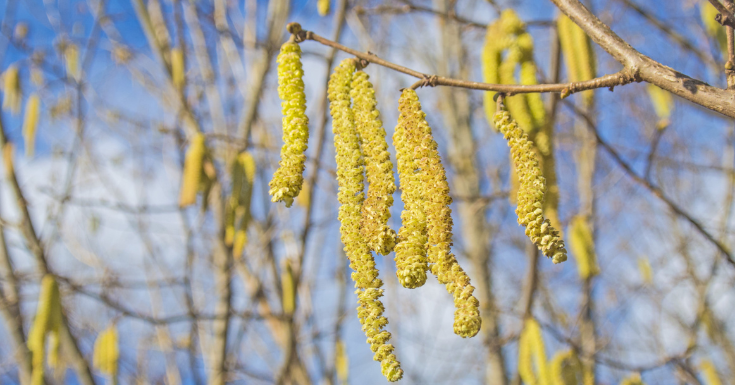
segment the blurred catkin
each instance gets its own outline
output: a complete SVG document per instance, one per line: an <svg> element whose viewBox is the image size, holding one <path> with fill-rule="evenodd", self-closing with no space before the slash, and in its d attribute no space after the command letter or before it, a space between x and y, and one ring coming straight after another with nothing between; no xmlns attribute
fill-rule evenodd
<svg viewBox="0 0 735 385"><path fill-rule="evenodd" d="M61 300L58 286L52 275L45 275L42 280L36 315L33 324L28 334L27 344L32 358L32 374L31 385L39 385L44 383L44 361L46 350L46 336L53 333L57 339L61 323ZM58 357L58 352L52 353ZM57 343L55 349L59 348Z"/></svg>
<svg viewBox="0 0 735 385"><path fill-rule="evenodd" d="M181 185L179 203L179 207L185 207L195 203L197 194L200 188L200 182L202 178L204 160L206 153L205 136L201 133L197 133L192 138L186 153Z"/></svg>
<svg viewBox="0 0 735 385"><path fill-rule="evenodd" d="M228 200L226 213L225 244L233 246L233 255L236 259L241 256L245 245L247 244L247 228L250 221L251 206L253 186L256 170L256 164L252 155L248 152L241 152L233 162L231 174L232 176L232 187L230 199Z"/></svg>
<svg viewBox="0 0 735 385"><path fill-rule="evenodd" d="M645 385L645 383L643 382L639 373L635 373L623 379L620 383L620 385Z"/></svg>
<svg viewBox="0 0 735 385"><path fill-rule="evenodd" d="M579 277L584 280L585 279L598 275L600 271L597 261L593 235L586 217L582 215L578 215L573 218L568 228L569 238L569 242L570 248L575 257L577 264Z"/></svg>
<svg viewBox="0 0 735 385"><path fill-rule="evenodd" d="M173 84L176 89L180 91L183 87L185 83L185 67L184 54L182 48L173 48L171 51L171 75Z"/></svg>
<svg viewBox="0 0 735 385"><path fill-rule="evenodd" d="M2 107L3 105L3 110L8 110L14 115L19 114L22 98L22 92L18 68L16 65L10 65L3 74L3 87L4 97Z"/></svg>
<svg viewBox="0 0 735 385"><path fill-rule="evenodd" d="M317 9L320 16L326 16L330 11L331 0L317 0Z"/></svg>
<svg viewBox="0 0 735 385"><path fill-rule="evenodd" d="M722 383L718 374L715 366L710 359L704 359L699 363L699 368L701 372L701 377L704 378L707 385L721 385Z"/></svg>
<svg viewBox="0 0 735 385"><path fill-rule="evenodd" d="M292 42L286 42L282 47L277 59L278 65L278 92L282 102L283 126L283 138L284 144L281 150L281 158L279 165L269 185L273 202L283 201L289 208L302 189L305 154L308 138L308 119L305 113L306 109L306 103L304 91L303 72L301 61L301 50L299 44Z"/></svg>
<svg viewBox="0 0 735 385"><path fill-rule="evenodd" d="M391 334L383 329L389 322L383 315L384 307L379 298L383 295L382 281L378 276L378 272L368 246L360 231L361 223L361 211L364 199L364 165L359 136L355 127L355 119L351 104L350 92L355 68L354 59L345 59L335 70L331 76L328 85L328 93L334 138L334 145L336 154L339 208L340 231L345 253L350 261L350 266L354 271L352 275L358 297L358 317L372 350L375 354L374 360L381 361L381 372L390 381L396 381L402 378L403 372L393 352L394 346L388 343Z"/></svg>
<svg viewBox="0 0 735 385"><path fill-rule="evenodd" d="M549 376L548 385L574 385L583 384L584 382L580 361L573 350L569 350L556 353L550 362L548 370Z"/></svg>
<svg viewBox="0 0 735 385"><path fill-rule="evenodd" d="M727 40L726 31L725 27L718 22L715 19L719 12L712 4L706 1L700 2L700 15L706 31L709 36L715 38L721 51L723 59L728 57Z"/></svg>
<svg viewBox="0 0 735 385"><path fill-rule="evenodd" d="M464 338L475 336L480 331L481 321L478 300L473 296L474 288L470 282L469 276L464 272L451 252L453 223L449 206L452 202L444 168L441 162L437 144L433 138L431 129L427 122L416 92L410 89L404 89L399 101L399 108L406 130L415 136L415 144L414 157L420 170L418 179L423 186L423 195L422 199L427 229L427 250L428 260L431 264L431 271L454 297L455 308L454 333Z"/></svg>
<svg viewBox="0 0 735 385"><path fill-rule="evenodd" d="M653 274L651 266L648 257L639 257L638 260L638 267L641 278L644 283L650 285L653 281Z"/></svg>
<svg viewBox="0 0 735 385"><path fill-rule="evenodd" d="M28 99L26 103L23 124L23 136L25 144L26 157L33 157L35 148L35 141L37 128L40 116L40 99L38 95L34 93Z"/></svg>
<svg viewBox="0 0 735 385"><path fill-rule="evenodd" d="M518 203L516 211L518 218L518 223L526 228L526 234L531 240L546 256L552 258L553 263L559 263L567 260L567 254L563 240L558 232L543 215L543 205L546 183L542 175L533 145L528 139L526 134L518 126L507 111L501 110L495 114L494 122L496 126L504 136L510 148L514 166L520 182L520 187L518 193Z"/></svg>
<svg viewBox="0 0 735 385"><path fill-rule="evenodd" d="M67 76L68 77L78 81L80 78L79 53L80 55L79 49L76 44L69 43L65 45L64 54Z"/></svg>
<svg viewBox="0 0 735 385"><path fill-rule="evenodd" d="M547 361L543 339L540 326L536 320L532 318L527 318L520 336L518 351L519 356L518 361L518 371L521 378L526 385L551 385L548 380L549 376L547 365Z"/></svg>
<svg viewBox="0 0 735 385"><path fill-rule="evenodd" d="M296 306L296 289L292 267L290 262L287 258L284 262L281 272L282 300L283 312L287 315L292 315Z"/></svg>
<svg viewBox="0 0 735 385"><path fill-rule="evenodd" d="M572 82L578 82L593 79L596 75L596 60L591 40L585 32L565 15L561 14L557 21L557 28L560 42L564 56L568 80ZM594 90L582 91L582 99L585 106L591 105L594 95Z"/></svg>
<svg viewBox="0 0 735 385"><path fill-rule="evenodd" d="M666 128L670 123L669 119L674 106L674 102L671 93L652 84L647 84L647 90L655 111L659 119L657 126L658 129Z"/></svg>
<svg viewBox="0 0 735 385"><path fill-rule="evenodd" d="M93 365L102 373L109 376L114 382L117 376L118 369L119 353L118 331L114 324L108 327L98 335L94 345Z"/></svg>
<svg viewBox="0 0 735 385"><path fill-rule="evenodd" d="M348 383L349 373L349 363L345 345L342 339L338 338L335 345L335 369L339 383L345 385Z"/></svg>
<svg viewBox="0 0 735 385"><path fill-rule="evenodd" d="M369 76L364 71L358 71L353 75L351 94L353 101L353 109L356 127L360 138L364 157L366 177L369 184L367 195L362 208L362 234L371 250L382 255L388 255L394 248L397 234L387 225L390 217L390 208L393 203L393 194L396 189L393 173L393 165L390 159L386 137L386 133L381 122L373 87L369 80Z"/></svg>

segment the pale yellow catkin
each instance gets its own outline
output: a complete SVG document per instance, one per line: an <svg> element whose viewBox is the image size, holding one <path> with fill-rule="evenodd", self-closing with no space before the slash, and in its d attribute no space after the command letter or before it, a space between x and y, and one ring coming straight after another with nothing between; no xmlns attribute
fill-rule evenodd
<svg viewBox="0 0 735 385"><path fill-rule="evenodd" d="M181 48L173 48L171 51L171 73L172 81L174 86L177 90L181 90L185 83L185 68L184 53Z"/></svg>
<svg viewBox="0 0 735 385"><path fill-rule="evenodd" d="M345 385L348 383L349 373L349 362L344 341L340 338L338 338L335 345L335 370L340 384Z"/></svg>
<svg viewBox="0 0 735 385"><path fill-rule="evenodd" d="M23 134L25 146L26 157L33 157L34 155L36 134L38 124L40 117L40 99L38 95L34 93L28 99L26 103L26 107L23 123Z"/></svg>
<svg viewBox="0 0 735 385"><path fill-rule="evenodd" d="M705 379L707 385L721 385L722 383L718 374L715 366L710 359L702 359L699 365L699 368L701 372L701 376Z"/></svg>
<svg viewBox="0 0 735 385"><path fill-rule="evenodd" d="M256 165L255 160L251 154L247 152L241 152L233 163L232 172L233 183L231 196L227 205L227 221L225 236L225 243L233 246L233 255L236 259L240 257L247 243L247 228L250 222L252 194L256 170Z"/></svg>
<svg viewBox="0 0 735 385"><path fill-rule="evenodd" d="M638 267L641 278L644 283L648 285L652 284L653 280L653 274L649 259L646 257L639 257L638 260Z"/></svg>
<svg viewBox="0 0 735 385"><path fill-rule="evenodd" d="M670 122L669 119L674 107L674 103L672 94L652 84L647 84L647 90L655 111L659 119L657 124L657 128L662 129L668 126Z"/></svg>
<svg viewBox="0 0 735 385"><path fill-rule="evenodd" d="M18 68L16 65L10 65L3 74L3 87L4 97L2 107L3 105L3 110L9 110L13 115L17 115L19 113L22 99L22 92Z"/></svg>
<svg viewBox="0 0 735 385"><path fill-rule="evenodd" d="M320 16L326 16L330 11L331 0L317 0L317 9Z"/></svg>
<svg viewBox="0 0 735 385"><path fill-rule="evenodd" d="M519 339L519 343L518 352L519 356L518 363L518 371L521 378L526 385L551 385L548 381L549 377L545 347L540 326L536 320L532 318L527 318L524 323L524 326Z"/></svg>
<svg viewBox="0 0 735 385"><path fill-rule="evenodd" d="M577 262L578 271L579 277L583 280L593 277L599 274L600 270L597 261L595 250L594 238L586 217L582 215L578 215L573 218L568 228L569 238L569 246Z"/></svg>
<svg viewBox="0 0 735 385"><path fill-rule="evenodd" d="M548 385L576 385L583 384L584 380L580 362L577 356L573 350L568 350L566 351L561 351L555 354L550 363L548 368L549 376Z"/></svg>
<svg viewBox="0 0 735 385"><path fill-rule="evenodd" d="M192 138L186 153L180 191L179 206L185 207L195 203L197 194L200 188L200 183L203 171L203 165L206 152L205 136L201 133L196 133Z"/></svg>
<svg viewBox="0 0 735 385"><path fill-rule="evenodd" d="M715 7L709 1L702 1L700 4L700 15L706 31L708 35L716 39L722 54L722 58L726 58L728 56L727 39L725 27L717 22L715 18L719 13Z"/></svg>
<svg viewBox="0 0 735 385"><path fill-rule="evenodd" d="M284 314L288 315L292 315L296 306L296 289L293 272L290 261L286 259L283 264L281 272L282 305Z"/></svg>
<svg viewBox="0 0 735 385"><path fill-rule="evenodd" d="M560 15L557 21L557 28L566 66L568 80L572 82L576 82L593 79L596 75L596 60L591 40L585 32L565 15ZM587 106L591 105L595 93L591 90L582 92L583 103Z"/></svg>
<svg viewBox="0 0 735 385"><path fill-rule="evenodd" d="M645 385L639 373L635 373L623 379L620 383L620 385Z"/></svg>
<svg viewBox="0 0 735 385"><path fill-rule="evenodd" d="M79 54L79 48L74 44L68 43L65 47L64 51L64 55L67 74L67 77L71 78L78 81L80 77Z"/></svg>
<svg viewBox="0 0 735 385"><path fill-rule="evenodd" d="M62 321L60 292L54 277L50 275L45 275L42 280L36 315L33 324L28 334L27 345L31 354L32 364L31 385L39 385L44 383L44 360L46 353L46 336L50 333L58 333Z"/></svg>
<svg viewBox="0 0 735 385"><path fill-rule="evenodd" d="M115 381L118 372L119 350L118 332L116 326L113 324L100 333L95 341L93 355L93 364L95 368Z"/></svg>

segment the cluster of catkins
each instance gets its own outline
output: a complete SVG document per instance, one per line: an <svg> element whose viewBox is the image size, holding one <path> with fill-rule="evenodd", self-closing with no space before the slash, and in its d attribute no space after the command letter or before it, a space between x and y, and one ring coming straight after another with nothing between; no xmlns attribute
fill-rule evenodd
<svg viewBox="0 0 735 385"><path fill-rule="evenodd" d="M480 331L481 323L478 300L473 296L474 288L452 252L452 223L448 182L437 147L415 91L404 89L399 102L400 115L393 139L396 152L404 211L401 216L402 226L397 234L388 224L396 186L385 131L381 122L373 87L357 59L345 59L329 78L328 89L337 167L340 232L346 255L349 259L359 304L358 317L377 361L381 362L382 373L390 381L397 381L404 375L389 343L391 334L384 330L388 323L380 298L384 294L372 252L387 255L394 250L399 282L406 288L418 288L426 282L428 270L432 272L454 297L455 311L454 332L461 337L473 337ZM280 164L270 184L272 201L283 201L289 207L302 189L305 152L308 133L299 44L289 41L283 45L278 59L279 89L283 111L283 141Z"/></svg>

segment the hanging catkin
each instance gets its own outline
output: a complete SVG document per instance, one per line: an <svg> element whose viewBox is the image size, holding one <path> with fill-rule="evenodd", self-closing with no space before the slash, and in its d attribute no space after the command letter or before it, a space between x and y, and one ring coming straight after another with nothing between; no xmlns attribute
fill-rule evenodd
<svg viewBox="0 0 735 385"><path fill-rule="evenodd" d="M25 144L26 157L33 157L35 148L35 141L37 128L40 115L40 99L37 94L33 93L27 100L25 108L26 108L23 123L23 136Z"/></svg>
<svg viewBox="0 0 735 385"><path fill-rule="evenodd" d="M318 14L321 16L326 16L330 11L330 6L331 0L317 0L317 6Z"/></svg>
<svg viewBox="0 0 735 385"><path fill-rule="evenodd" d="M727 39L725 27L718 22L715 19L719 12L712 4L706 1L700 2L700 15L706 31L709 36L715 38L720 49L723 58L728 58Z"/></svg>
<svg viewBox="0 0 735 385"><path fill-rule="evenodd" d="M67 76L68 77L78 81L80 78L79 55L79 49L76 44L69 43L65 45L64 54Z"/></svg>
<svg viewBox="0 0 735 385"><path fill-rule="evenodd" d="M557 21L557 28L566 66L568 80L572 82L576 82L593 79L596 75L596 60L591 40L585 32L565 15L560 15ZM594 90L582 91L582 98L585 105L587 106L591 105L594 95Z"/></svg>
<svg viewBox="0 0 735 385"><path fill-rule="evenodd" d="M342 339L338 338L335 345L335 370L340 384L345 385L348 383L349 371L349 363L345 345Z"/></svg>
<svg viewBox="0 0 735 385"><path fill-rule="evenodd" d="M620 383L620 385L645 385L645 383L643 382L639 373L635 373L623 379Z"/></svg>
<svg viewBox="0 0 735 385"><path fill-rule="evenodd" d="M226 211L227 221L225 235L225 243L233 246L233 256L238 259L242 254L244 247L247 243L247 228L250 221L250 209L252 197L253 186L256 170L256 164L254 159L250 153L246 152L241 152L233 163L232 170L232 189L231 196L228 202Z"/></svg>
<svg viewBox="0 0 735 385"><path fill-rule="evenodd" d="M577 356L573 350L567 350L555 354L548 367L549 377L548 385L576 385L583 384L584 380L581 367L581 363Z"/></svg>
<svg viewBox="0 0 735 385"><path fill-rule="evenodd" d="M582 215L578 215L573 218L569 226L569 242L570 248L577 262L578 271L579 277L583 280L593 277L599 274L600 270L598 265L595 251L594 238L586 217Z"/></svg>
<svg viewBox="0 0 735 385"><path fill-rule="evenodd" d="M431 129L425 119L425 114L421 109L421 105L415 91L410 89L404 89L399 101L399 109L406 125L404 130L412 132L418 145L414 151L415 164L420 169L418 178L423 186L423 195L422 199L427 229L427 253L432 272L454 297L455 310L454 333L464 338L475 336L480 331L481 321L478 301L473 295L474 289L468 276L459 265L455 257L451 252L452 236L451 199L445 171L441 162L437 144L433 138Z"/></svg>
<svg viewBox="0 0 735 385"><path fill-rule="evenodd" d="M296 289L293 272L290 261L287 258L284 262L281 272L282 305L284 314L288 315L292 315L296 306Z"/></svg>
<svg viewBox="0 0 735 385"><path fill-rule="evenodd" d="M518 193L518 203L516 211L518 218L518 223L526 228L526 234L540 250L556 264L567 260L567 253L558 231L550 224L549 220L543 217L543 204L546 187L545 179L541 174L541 170L532 144L507 111L501 110L495 114L495 124L507 141L510 148L514 166L520 182L520 187Z"/></svg>
<svg viewBox="0 0 735 385"><path fill-rule="evenodd" d="M524 323L524 327L519 338L519 342L518 352L519 356L518 361L518 371L521 378L526 385L549 385L548 380L547 362L544 344L540 326L536 320L528 317Z"/></svg>
<svg viewBox="0 0 735 385"><path fill-rule="evenodd" d="M353 77L351 93L356 127L361 140L361 144L364 156L366 176L369 184L367 195L362 208L362 234L371 250L382 255L387 255L394 249L396 233L387 225L390 217L390 208L393 203L393 194L396 189L393 173L393 165L391 161L386 140L386 133L381 122L374 90L367 74L362 71L357 71Z"/></svg>
<svg viewBox="0 0 735 385"><path fill-rule="evenodd" d="M706 385L721 385L722 383L718 374L715 366L710 359L702 359L699 365L699 368L701 372L701 377L705 378Z"/></svg>
<svg viewBox="0 0 735 385"><path fill-rule="evenodd" d="M204 160L206 153L205 136L201 133L197 133L192 138L186 153L181 185L179 203L179 207L185 207L195 203L197 194L200 189L200 182L202 178Z"/></svg>
<svg viewBox="0 0 735 385"><path fill-rule="evenodd" d="M98 335L94 345L93 366L102 373L109 376L114 382L117 376L119 356L119 345L117 327L113 324L108 327Z"/></svg>
<svg viewBox="0 0 735 385"><path fill-rule="evenodd" d="M17 115L19 113L22 99L22 91L18 69L16 65L10 65L3 74L3 90L4 94L3 105L3 110L9 110L13 115Z"/></svg>
<svg viewBox="0 0 735 385"><path fill-rule="evenodd" d="M172 82L175 88L180 91L183 87L185 83L185 67L184 54L182 48L173 48L171 51L171 72Z"/></svg>
<svg viewBox="0 0 735 385"><path fill-rule="evenodd" d="M50 334L55 334L57 339L62 320L60 291L57 284L52 275L47 275L42 278L41 287L35 319L28 335L27 345L32 357L32 372L31 385L39 385L44 383L44 360L46 352L46 336ZM58 344L54 347L58 350Z"/></svg>
<svg viewBox="0 0 735 385"><path fill-rule="evenodd" d="M272 197L272 202L283 201L288 208L292 205L294 198L298 196L303 184L303 175L308 136L308 119L305 113L306 107L300 46L293 42L286 42L282 47L277 59L278 65L278 92L282 102L283 126L283 138L284 144L281 150L281 158L279 165L271 180L269 193Z"/></svg>
<svg viewBox="0 0 735 385"><path fill-rule="evenodd" d="M361 211L364 199L364 166L359 137L355 125L355 120L351 105L350 92L355 66L354 59L345 59L335 70L328 83L328 93L334 138L334 146L336 151L339 209L340 231L345 253L350 260L350 266L354 271L352 275L358 297L358 316L372 350L375 354L374 360L381 361L381 373L390 381L396 381L402 378L403 372L393 352L394 346L388 343L391 334L383 329L389 322L383 315L384 307L380 300L383 293L382 287L383 283L378 274L373 257L360 231Z"/></svg>

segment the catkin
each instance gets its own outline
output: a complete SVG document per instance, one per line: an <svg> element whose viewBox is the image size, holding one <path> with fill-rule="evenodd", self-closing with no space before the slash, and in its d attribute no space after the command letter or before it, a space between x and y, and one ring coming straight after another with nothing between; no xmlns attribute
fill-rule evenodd
<svg viewBox="0 0 735 385"><path fill-rule="evenodd" d="M78 81L80 77L79 58L79 48L74 44L68 43L70 44L66 44L64 51L65 65L66 65L67 77L71 78Z"/></svg>
<svg viewBox="0 0 735 385"><path fill-rule="evenodd" d="M712 4L706 1L700 2L700 15L706 31L708 35L716 39L722 53L723 58L728 57L727 40L725 27L720 24L715 19L719 12Z"/></svg>
<svg viewBox="0 0 735 385"><path fill-rule="evenodd" d="M171 76L174 87L178 90L182 89L185 83L185 69L184 54L182 48L173 48L171 51Z"/></svg>
<svg viewBox="0 0 735 385"><path fill-rule="evenodd" d="M36 133L39 119L40 117L40 99L37 94L33 93L28 99L26 103L26 107L23 123L23 134L25 146L26 157L33 157L34 153Z"/></svg>
<svg viewBox="0 0 735 385"><path fill-rule="evenodd" d="M226 217L227 221L225 233L225 243L233 246L233 255L236 259L241 256L247 241L247 229L250 219L250 209L252 197L253 186L256 170L256 164L254 159L250 153L246 152L241 152L233 163L232 170L232 192L227 207Z"/></svg>
<svg viewBox="0 0 735 385"><path fill-rule="evenodd" d="M3 82L4 86L3 89L4 93L3 108L5 110L9 110L13 115L17 115L19 113L22 99L22 92L18 69L16 65L10 65L3 74Z"/></svg>
<svg viewBox="0 0 735 385"><path fill-rule="evenodd" d="M647 257L638 258L638 266L639 272L644 283L650 285L653 281L653 274L651 266L649 261Z"/></svg>
<svg viewBox="0 0 735 385"><path fill-rule="evenodd" d="M288 315L292 315L296 306L296 289L293 272L290 261L286 259L283 267L281 273L282 304L284 314Z"/></svg>
<svg viewBox="0 0 735 385"><path fill-rule="evenodd" d="M97 338L94 345L93 365L102 373L107 375L114 380L117 376L119 355L119 345L117 329L115 325L111 325L100 333Z"/></svg>
<svg viewBox="0 0 735 385"><path fill-rule="evenodd" d="M364 199L364 164L353 112L351 107L350 90L355 68L354 59L345 59L335 70L328 83L328 97L330 101L330 111L334 136L334 145L336 153L339 209L340 231L345 253L349 259L358 298L358 317L372 350L375 354L374 360L381 361L381 373L390 381L396 381L402 378L403 372L393 352L394 346L388 343L391 334L383 329L389 322L383 315L384 307L379 298L383 295L382 281L378 276L378 272L366 241L362 237L360 229L362 207Z"/></svg>
<svg viewBox="0 0 735 385"><path fill-rule="evenodd" d="M185 207L195 203L197 194L200 189L200 182L202 178L204 160L206 153L205 136L201 133L197 133L192 138L186 153L181 185L179 203L179 207Z"/></svg>
<svg viewBox="0 0 735 385"><path fill-rule="evenodd" d="M395 247L395 258L398 279L402 286L409 288L416 288L422 286L426 281L429 268L426 248L427 238L427 228L426 217L423 206L424 186L418 173L418 166L414 151L418 145L417 134L418 130L415 120L404 105L411 102L402 96L399 100L399 113L398 122L393 137L393 143L396 150L397 168L400 182L401 196L404 206L401 216L402 225L398 233L399 242Z"/></svg>
<svg viewBox="0 0 735 385"><path fill-rule="evenodd" d="M645 385L645 383L643 382L639 373L635 373L627 377L620 382L620 385Z"/></svg>
<svg viewBox="0 0 735 385"><path fill-rule="evenodd" d="M599 274L600 270L597 261L595 250L594 240L592 232L585 216L579 215L574 218L570 224L569 233L569 242L570 248L577 261L578 273L580 278L584 280Z"/></svg>
<svg viewBox="0 0 735 385"><path fill-rule="evenodd" d="M367 195L362 208L362 234L371 250L382 255L388 255L394 248L397 234L387 225L390 217L390 208L393 203L393 194L396 189L393 173L393 165L391 161L386 140L386 133L381 122L373 87L369 80L369 76L364 71L358 71L353 75L351 94L353 101L353 110L357 131L360 137L364 157L366 177L369 185Z"/></svg>
<svg viewBox="0 0 735 385"><path fill-rule="evenodd" d="M292 205L294 198L298 196L303 184L304 163L306 158L304 153L307 147L308 135L308 119L305 113L306 107L300 46L293 42L286 42L282 47L277 59L278 64L278 92L282 102L283 124L283 138L284 144L281 150L281 158L279 165L271 180L269 193L272 197L272 202L283 201L288 208Z"/></svg>
<svg viewBox="0 0 735 385"><path fill-rule="evenodd" d="M541 251L555 263L559 263L567 260L567 254L563 240L556 229L550 224L549 220L543 218L543 204L546 187L545 179L541 174L541 170L532 144L507 111L501 110L496 113L494 120L496 125L507 141L520 183L518 194L518 203L516 211L518 218L518 223L526 228L526 234Z"/></svg>
<svg viewBox="0 0 735 385"><path fill-rule="evenodd" d="M481 323L478 300L473 296L474 288L470 282L469 276L464 272L451 252L452 236L451 199L445 171L441 162L437 144L433 138L431 129L425 119L425 114L421 109L421 105L415 91L410 89L404 89L399 102L400 115L405 116L406 131L410 130L415 137L415 142L419 144L414 150L414 157L420 170L418 178L424 187L422 200L426 219L428 260L431 264L431 271L454 297L455 308L454 333L464 338L473 337L480 331Z"/></svg>
<svg viewBox="0 0 735 385"><path fill-rule="evenodd" d="M593 79L596 75L596 60L591 40L585 32L565 15L560 15L557 21L557 28L566 66L568 79L572 82L576 82ZM587 106L591 105L594 95L594 90L588 90L582 92L583 103Z"/></svg>
<svg viewBox="0 0 735 385"><path fill-rule="evenodd" d="M699 368L701 372L701 376L706 380L706 385L721 385L722 383L718 374L715 366L710 359L704 359L699 363Z"/></svg>
<svg viewBox="0 0 735 385"><path fill-rule="evenodd" d="M526 385L549 385L548 382L547 362L544 344L540 326L536 320L528 317L524 323L524 327L519 338L518 359L518 371L521 378Z"/></svg>
<svg viewBox="0 0 735 385"><path fill-rule="evenodd" d="M549 378L548 385L576 385L584 383L581 367L581 363L573 350L569 350L556 353L549 364Z"/></svg>
<svg viewBox="0 0 735 385"><path fill-rule="evenodd" d="M348 383L349 371L349 363L345 345L341 338L338 338L335 345L335 369L337 377L341 384L345 385Z"/></svg>
<svg viewBox="0 0 735 385"><path fill-rule="evenodd" d="M331 0L317 0L317 6L318 14L321 16L326 16L330 11Z"/></svg>
<svg viewBox="0 0 735 385"><path fill-rule="evenodd" d="M492 23L488 27L481 57L482 65L483 82L487 83L496 84L500 83L499 73L499 69L502 62L502 52L512 43L512 38L506 35L501 27L500 23ZM483 103L487 119L491 127L494 128L493 117L495 112L496 104L493 98L496 92L483 92Z"/></svg>
<svg viewBox="0 0 735 385"><path fill-rule="evenodd" d="M58 286L52 275L45 275L42 280L36 315L32 326L28 336L27 343L32 359L32 366L31 385L39 385L44 383L44 360L46 352L46 336L51 333L58 335L61 324L61 300Z"/></svg>
<svg viewBox="0 0 735 385"><path fill-rule="evenodd" d="M662 129L668 126L670 122L669 119L674 106L674 102L671 93L660 88L652 84L647 84L647 90L655 111L659 119L657 124L657 128Z"/></svg>

